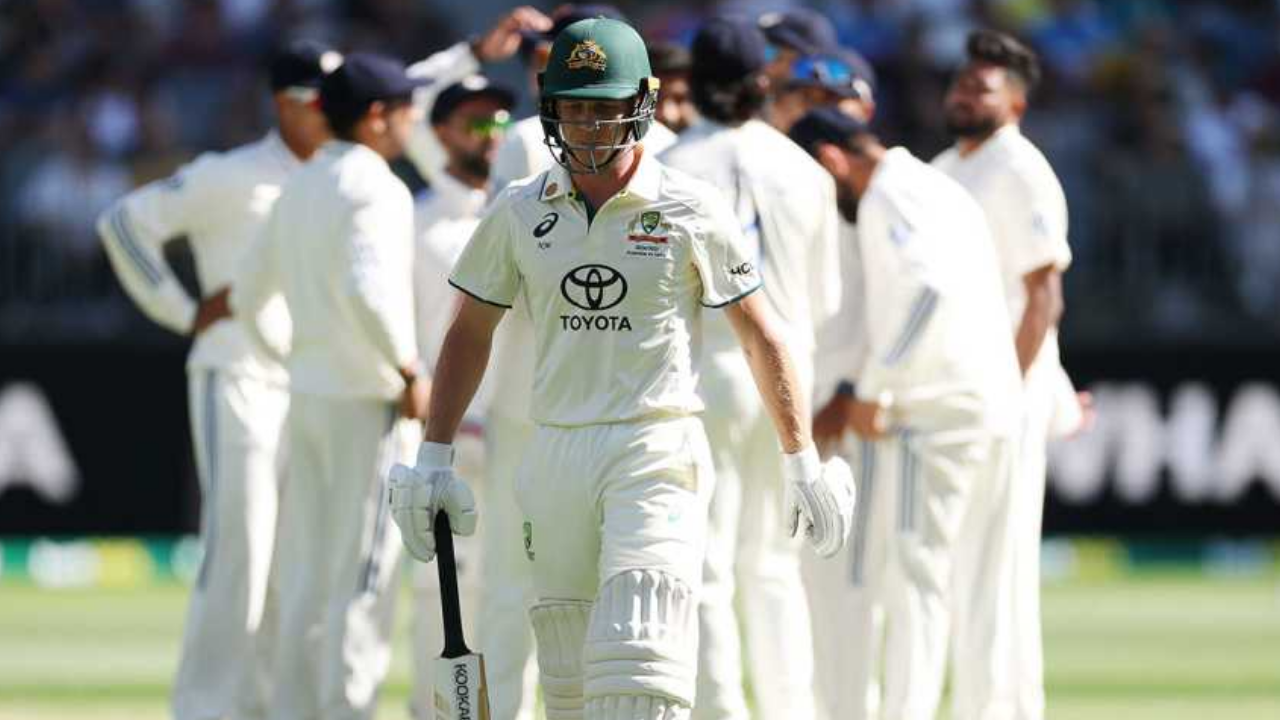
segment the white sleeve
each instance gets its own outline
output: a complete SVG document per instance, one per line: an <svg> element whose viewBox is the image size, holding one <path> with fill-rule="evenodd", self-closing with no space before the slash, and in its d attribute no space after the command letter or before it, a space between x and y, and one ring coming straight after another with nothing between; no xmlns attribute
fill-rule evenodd
<svg viewBox="0 0 1280 720"><path fill-rule="evenodd" d="M1020 167L1007 174L1002 193L1003 198L997 218L991 219L1001 226L997 235L1003 239L1005 247L1000 248L1002 264L1019 277L1050 265L1061 271L1067 270L1072 258L1067 239L1067 213L1065 197L1061 187L1051 170L1040 171L1031 167Z"/></svg>
<svg viewBox="0 0 1280 720"><path fill-rule="evenodd" d="M430 123L430 115L437 96L444 89L470 75L479 71L480 65L467 42L461 42L410 65L407 70L408 75L416 79L430 79L430 83L416 90L412 99L423 120L415 124L405 153L422 177L429 182L446 164L446 154Z"/></svg>
<svg viewBox="0 0 1280 720"><path fill-rule="evenodd" d="M358 205L353 211L345 281L357 319L366 332L368 340L392 367L399 368L412 363L418 356L413 314L413 206L407 190L402 187L380 194Z"/></svg>
<svg viewBox="0 0 1280 720"><path fill-rule="evenodd" d="M754 248L749 248L741 228L741 223L728 203L719 192L708 186L703 205L705 209L699 228L692 240L692 260L702 284L701 303L704 307L721 308L736 302L762 287L761 270L755 266L756 259Z"/></svg>
<svg viewBox="0 0 1280 720"><path fill-rule="evenodd" d="M937 285L930 280L918 255L928 252L921 246L923 238L913 238L916 231L877 195L869 195L860 206L858 232L861 254L867 275L894 278L889 291L867 298L867 311L878 316L889 330L867 346L867 353L857 389L860 398L874 400L889 382L897 368L909 362L920 338L924 335L941 299Z"/></svg>
<svg viewBox="0 0 1280 720"><path fill-rule="evenodd" d="M511 308L521 287L521 277L515 259L510 229L508 205L504 195L500 195L489 207L454 266L449 281L452 286L480 301L506 309Z"/></svg>
<svg viewBox="0 0 1280 720"><path fill-rule="evenodd" d="M185 335L192 327L198 303L188 294L164 259L163 244L179 236L192 234L202 229L205 213L217 203L212 195L217 185L206 176L211 172L209 161L197 160L169 178L153 182L128 193L100 215L97 222L97 229L111 263L126 292L149 318L175 332Z"/></svg>

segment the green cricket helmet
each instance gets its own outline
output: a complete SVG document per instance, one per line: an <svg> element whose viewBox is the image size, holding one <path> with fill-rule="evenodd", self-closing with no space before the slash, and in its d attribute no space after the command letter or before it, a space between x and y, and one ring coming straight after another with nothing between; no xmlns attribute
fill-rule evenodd
<svg viewBox="0 0 1280 720"><path fill-rule="evenodd" d="M632 27L621 21L604 18L591 18L568 25L554 40L546 68L538 77L540 89L540 113L545 142L557 163L574 173L594 174L611 164L621 153L641 140L654 120L659 82L652 74L644 41ZM555 102L562 99L632 100L630 112L620 118L569 121L560 119ZM566 140L562 129L567 125L590 128L596 138L607 135L603 142L594 141L587 144L572 144ZM596 153L602 150L611 151L603 161L597 162Z"/></svg>

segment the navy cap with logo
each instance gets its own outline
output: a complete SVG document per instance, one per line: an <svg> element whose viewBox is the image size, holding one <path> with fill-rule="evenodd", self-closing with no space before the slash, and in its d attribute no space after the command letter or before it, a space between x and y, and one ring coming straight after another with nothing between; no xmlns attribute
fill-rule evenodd
<svg viewBox="0 0 1280 720"><path fill-rule="evenodd" d="M869 125L844 113L833 107L824 106L809 112L792 127L788 134L791 139L811 155L816 156L819 145L825 143L833 144L847 148L854 137L871 132Z"/></svg>
<svg viewBox="0 0 1280 720"><path fill-rule="evenodd" d="M476 74L469 76L447 87L438 94L432 108L430 122L434 125L446 122L455 109L465 102L480 97L490 98L509 111L515 103L514 93L507 88L490 82L485 76Z"/></svg>
<svg viewBox="0 0 1280 720"><path fill-rule="evenodd" d="M275 93L291 88L319 88L323 77L339 67L343 62L342 54L320 41L302 39L289 42L274 51L268 65L268 74L271 88Z"/></svg>
<svg viewBox="0 0 1280 720"><path fill-rule="evenodd" d="M380 54L358 52L348 55L338 69L325 76L321 84L321 107L326 115L353 116L361 115L373 102L393 100L408 100L416 88L430 81L425 78L413 78L408 76L404 65L394 58Z"/></svg>
<svg viewBox="0 0 1280 720"><path fill-rule="evenodd" d="M769 60L769 49L767 39L756 24L744 19L728 17L718 17L707 21L699 30L693 41L691 50L692 60L691 78L695 84L721 85L737 82L763 69Z"/></svg>
<svg viewBox="0 0 1280 720"><path fill-rule="evenodd" d="M830 51L837 46L836 33L833 25L825 16L813 10L805 8L795 8L784 11L766 13L759 18L759 25L769 42L776 46L787 48L803 54L817 54Z"/></svg>

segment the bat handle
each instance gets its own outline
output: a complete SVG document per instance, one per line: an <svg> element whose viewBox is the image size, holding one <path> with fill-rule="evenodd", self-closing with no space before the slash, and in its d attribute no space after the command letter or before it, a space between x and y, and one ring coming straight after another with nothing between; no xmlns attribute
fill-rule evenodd
<svg viewBox="0 0 1280 720"><path fill-rule="evenodd" d="M447 513L441 509L436 516L433 531L436 548L443 624L445 643L443 657L452 658L464 656L471 653L465 640L462 622L457 577L457 571L453 540L453 535Z"/></svg>

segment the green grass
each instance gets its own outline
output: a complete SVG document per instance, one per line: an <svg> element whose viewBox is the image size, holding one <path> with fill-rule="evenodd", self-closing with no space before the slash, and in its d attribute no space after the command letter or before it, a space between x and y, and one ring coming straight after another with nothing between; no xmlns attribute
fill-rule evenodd
<svg viewBox="0 0 1280 720"><path fill-rule="evenodd" d="M1162 574L1050 585L1045 589L1045 628L1051 720L1275 720L1280 717L1280 578L1209 579L1196 576ZM167 687L176 657L186 592L180 585L158 585L144 588L43 591L24 585L0 584L0 720L161 720L167 717ZM384 694L378 720L402 720L409 686L404 616L391 677Z"/></svg>

